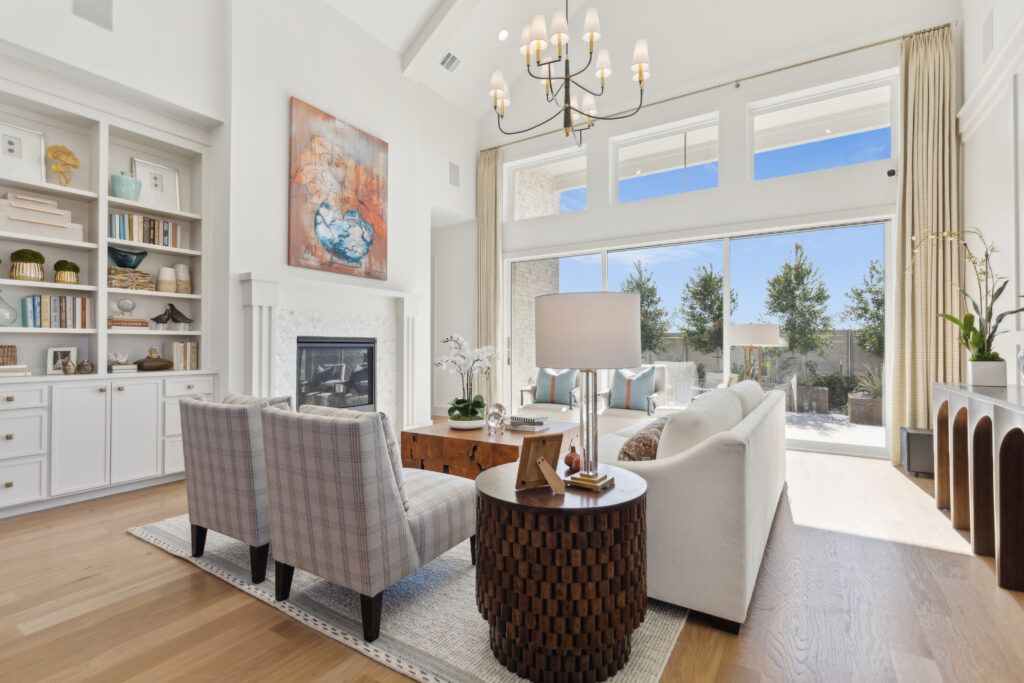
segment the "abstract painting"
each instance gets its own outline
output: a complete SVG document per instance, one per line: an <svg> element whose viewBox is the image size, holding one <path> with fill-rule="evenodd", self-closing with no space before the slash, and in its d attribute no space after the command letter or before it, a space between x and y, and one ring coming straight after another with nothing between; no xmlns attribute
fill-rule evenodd
<svg viewBox="0 0 1024 683"><path fill-rule="evenodd" d="M388 144L373 136L293 97L291 101L291 141L289 195L289 265L383 280L387 280L387 214Z"/></svg>

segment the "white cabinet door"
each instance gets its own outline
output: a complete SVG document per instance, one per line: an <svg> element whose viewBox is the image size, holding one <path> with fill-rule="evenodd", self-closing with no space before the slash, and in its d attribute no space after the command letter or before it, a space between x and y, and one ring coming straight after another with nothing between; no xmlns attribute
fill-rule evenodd
<svg viewBox="0 0 1024 683"><path fill-rule="evenodd" d="M108 437L110 406L110 383L73 382L63 385L54 385L52 393L51 438L51 495L58 495L102 486L109 483L108 470Z"/></svg>
<svg viewBox="0 0 1024 683"><path fill-rule="evenodd" d="M159 447L160 443L159 425L160 421L160 379L134 381L113 381L111 388L111 483L120 483L158 475L161 471Z"/></svg>
<svg viewBox="0 0 1024 683"><path fill-rule="evenodd" d="M181 438L165 438L164 447L164 474L171 474L183 472L185 468L183 450L183 442Z"/></svg>

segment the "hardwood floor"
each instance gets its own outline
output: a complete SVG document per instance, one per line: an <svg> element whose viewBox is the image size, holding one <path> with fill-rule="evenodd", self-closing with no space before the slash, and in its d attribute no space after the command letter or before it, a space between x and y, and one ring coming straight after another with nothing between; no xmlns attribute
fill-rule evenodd
<svg viewBox="0 0 1024 683"><path fill-rule="evenodd" d="M780 505L746 625L737 637L712 629L701 615L692 615L676 646L663 681L743 681L776 680L855 681L878 680L916 681L1022 680L1024 670L1024 594L996 588L993 559L973 556L965 539L935 507L924 480L911 480L883 461L792 452L788 459L788 488ZM126 528L186 512L184 484L178 483L0 521L0 680L294 680L393 681L404 677L321 635L194 567L124 533Z"/></svg>

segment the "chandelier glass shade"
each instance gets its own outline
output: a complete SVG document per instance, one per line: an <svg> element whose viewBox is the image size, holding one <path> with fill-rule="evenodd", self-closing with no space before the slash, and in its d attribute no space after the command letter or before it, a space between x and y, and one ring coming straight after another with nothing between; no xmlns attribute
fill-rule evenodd
<svg viewBox="0 0 1024 683"><path fill-rule="evenodd" d="M565 136L572 135L577 146L581 145L583 132L593 127L595 122L624 119L634 115L642 109L645 84L650 77L650 59L647 41L641 38L635 42L631 72L632 80L639 85L638 101L634 109L607 116L598 115L597 99L604 94L607 80L612 76L611 58L607 49L598 50L595 61L594 46L601 36L598 9L589 7L585 13L581 38L588 50L586 63L576 72L570 66L569 45L571 37L568 21L568 0L564 8L556 10L551 17L550 30L545 15L538 14L522 27L519 52L525 56L527 73L531 78L544 82L546 101L555 104L555 111L545 119L533 125L517 130L507 130L504 125L505 114L511 103L508 85L500 68L492 73L488 95L491 99L499 130L506 135L516 135L534 130L560 117ZM592 67L600 87L587 87L577 80ZM549 47L554 49L555 53L545 52Z"/></svg>

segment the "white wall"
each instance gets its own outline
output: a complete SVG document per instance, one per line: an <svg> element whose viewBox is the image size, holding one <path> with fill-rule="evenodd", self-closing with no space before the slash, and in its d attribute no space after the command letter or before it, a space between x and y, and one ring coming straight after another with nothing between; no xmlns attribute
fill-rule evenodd
<svg viewBox="0 0 1024 683"><path fill-rule="evenodd" d="M1003 310L1020 305L1019 295L1024 294L1024 273L1022 269L1024 212L1024 3L1004 0L964 0L963 38L965 102L960 114L963 187L962 202L964 227L981 227L987 240L994 242L999 250L993 258L993 268L998 274L1010 277L1010 283L997 308ZM1018 315L1005 320L1001 328L1009 332L997 338L995 348L1007 361L1007 379L1012 384L1020 381L1014 356L1024 344L1024 325ZM991 11L992 15L993 52L987 61L982 61L984 24ZM968 279L968 291L976 290Z"/></svg>
<svg viewBox="0 0 1024 683"><path fill-rule="evenodd" d="M415 415L406 416L406 422L429 420L431 373L430 315L431 211L468 220L475 211L476 124L426 89L405 79L400 72L399 57L321 0L300 0L284 3L268 0L233 0L231 15L231 274L251 273L261 279L335 289L335 306L344 309L346 298L391 293L404 297L404 315L414 317ZM382 282L287 266L287 244L290 97L295 96L389 143L388 280ZM236 281L231 291L231 346L239 349L242 342L241 288ZM230 368L229 387L242 388L242 356L236 353ZM448 161L460 164L462 181L458 189L448 185Z"/></svg>
<svg viewBox="0 0 1024 683"><path fill-rule="evenodd" d="M432 235L433 275L433 330L431 344L432 359L441 358L447 351L441 340L451 334L459 334L471 342L475 339L476 312L475 307L476 270L475 262L476 248L476 221L434 229ZM457 376L436 366L433 370L432 409L434 414L446 415L447 404L461 393L461 386Z"/></svg>
<svg viewBox="0 0 1024 683"><path fill-rule="evenodd" d="M64 73L78 72L88 82L130 89L174 105L186 115L190 112L215 121L226 121L228 112L225 84L227 33L227 0L115 0L113 30L108 31L71 13L72 0L0 0L0 52Z"/></svg>

